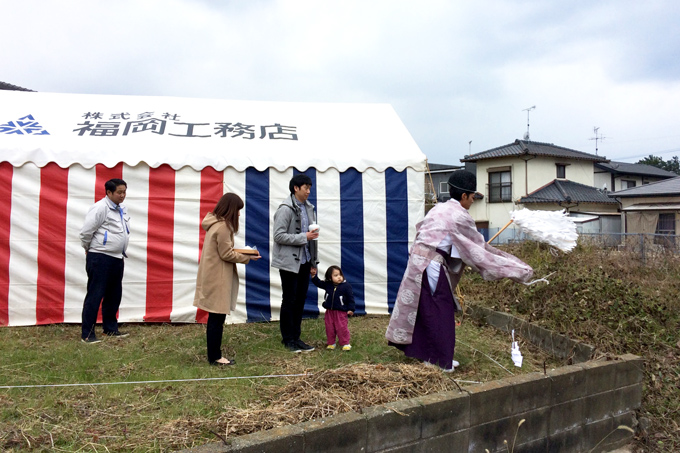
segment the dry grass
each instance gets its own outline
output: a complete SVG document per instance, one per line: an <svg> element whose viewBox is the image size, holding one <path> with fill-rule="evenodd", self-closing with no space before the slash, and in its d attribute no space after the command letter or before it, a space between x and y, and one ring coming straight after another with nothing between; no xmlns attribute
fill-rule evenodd
<svg viewBox="0 0 680 453"><path fill-rule="evenodd" d="M529 242L508 250L533 266L538 277L554 272L549 285L537 285L526 290L506 282L488 283L470 272L462 284L464 291L474 295L475 302L497 310L511 313L555 331L596 346L599 352L605 354L633 353L645 359L646 368L642 407L638 416L650 420L649 430L641 430L638 434L639 445L647 450L674 452L680 451L680 311L680 256L673 253L647 253L643 261L637 252L629 250L619 251L581 244L570 254L552 253L544 246Z"/></svg>
<svg viewBox="0 0 680 453"><path fill-rule="evenodd" d="M360 410L367 407L454 389L455 385L452 379L437 370L413 364L393 364L383 365L353 364L338 369L321 371L307 377L303 377L292 380L282 387L267 387L262 389L262 398L271 402L265 405L260 401L255 401L246 408L235 408L224 412L216 419L209 422L214 428L226 438L330 416L341 413ZM172 431L187 429L194 423L189 423L181 429L182 422L177 422L167 434L172 435Z"/></svg>

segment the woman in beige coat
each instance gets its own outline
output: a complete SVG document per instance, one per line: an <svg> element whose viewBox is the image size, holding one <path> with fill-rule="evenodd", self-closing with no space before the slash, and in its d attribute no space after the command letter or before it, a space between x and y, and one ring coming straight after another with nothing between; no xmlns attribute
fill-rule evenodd
<svg viewBox="0 0 680 453"><path fill-rule="evenodd" d="M245 206L242 200L238 195L231 193L226 193L221 198L213 211L208 213L202 222L202 228L207 232L205 238L200 259L197 277L195 297L193 305L208 312L207 330L207 348L208 360L211 365L230 365L234 363L233 359L222 357L221 346L224 322L227 314L236 308L236 304L239 282L236 263L248 264L250 260L258 260L261 256L248 256L237 252L233 249L234 241L234 234L238 232L240 211Z"/></svg>

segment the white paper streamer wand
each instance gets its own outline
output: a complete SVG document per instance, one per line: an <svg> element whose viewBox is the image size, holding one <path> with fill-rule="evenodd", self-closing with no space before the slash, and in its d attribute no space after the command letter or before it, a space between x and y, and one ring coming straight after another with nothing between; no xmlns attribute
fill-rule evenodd
<svg viewBox="0 0 680 453"><path fill-rule="evenodd" d="M572 219L566 214L566 211L536 211L523 208L523 209L512 212L512 220L519 228L524 233L530 238L537 241L547 243L565 252L569 252L575 247L578 236L576 226Z"/></svg>

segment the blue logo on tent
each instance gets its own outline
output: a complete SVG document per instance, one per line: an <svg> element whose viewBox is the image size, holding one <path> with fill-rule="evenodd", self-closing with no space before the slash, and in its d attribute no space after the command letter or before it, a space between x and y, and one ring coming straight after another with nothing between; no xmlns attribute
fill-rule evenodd
<svg viewBox="0 0 680 453"><path fill-rule="evenodd" d="M9 121L4 124L0 124L0 134L36 135L50 135L48 131L43 128L34 118L31 114L14 121Z"/></svg>

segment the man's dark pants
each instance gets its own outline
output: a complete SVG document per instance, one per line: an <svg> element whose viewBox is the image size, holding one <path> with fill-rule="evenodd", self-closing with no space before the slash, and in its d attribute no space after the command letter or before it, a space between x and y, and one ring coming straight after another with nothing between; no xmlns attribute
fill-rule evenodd
<svg viewBox="0 0 680 453"><path fill-rule="evenodd" d="M280 316L280 327L282 338L282 343L285 344L299 340L301 332L301 322L308 290L310 277L311 263L308 262L301 265L298 273L291 272L283 270L279 270L281 278L282 288L282 302Z"/></svg>
<svg viewBox="0 0 680 453"><path fill-rule="evenodd" d="M118 332L117 314L122 296L122 281L124 269L124 260L116 258L100 253L88 252L86 258L86 270L88 278L87 290L82 313L82 338L85 339L95 335L94 330L100 303L102 308L103 333Z"/></svg>

